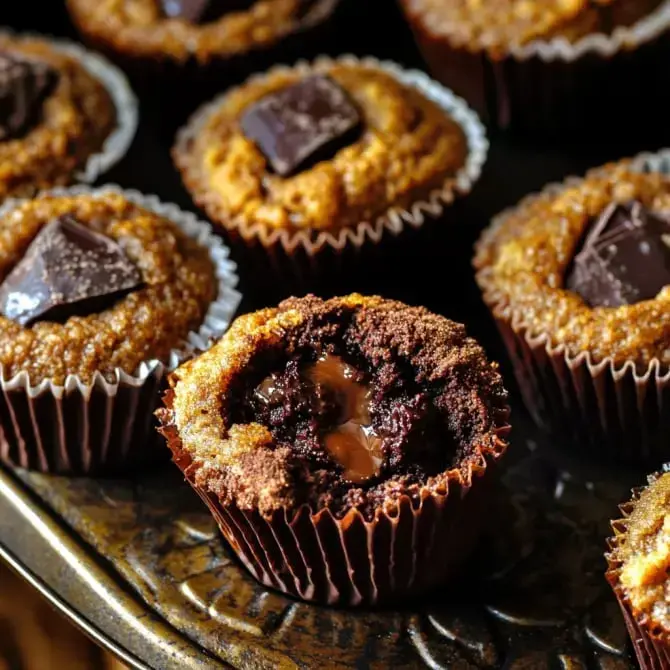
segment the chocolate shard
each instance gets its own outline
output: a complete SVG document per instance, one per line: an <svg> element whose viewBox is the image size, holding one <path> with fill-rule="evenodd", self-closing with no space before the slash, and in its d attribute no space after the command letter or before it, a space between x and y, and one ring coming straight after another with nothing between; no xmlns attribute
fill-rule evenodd
<svg viewBox="0 0 670 670"><path fill-rule="evenodd" d="M649 212L638 201L606 209L602 216L595 220L587 232L582 250L575 256L572 268L566 280L566 287L582 296L591 307L618 307L654 298L664 286L670 284L670 218Z"/></svg>
<svg viewBox="0 0 670 670"><path fill-rule="evenodd" d="M345 90L326 75L312 75L284 89L267 95L246 110L240 121L244 134L256 144L265 156L275 173L284 178L318 162L333 157L337 151L356 139L360 129L361 120L355 105Z"/></svg>
<svg viewBox="0 0 670 670"><path fill-rule="evenodd" d="M38 120L44 101L53 91L57 84L59 76L57 71L44 62L22 58L7 52L0 52L0 141L4 141L22 136Z"/></svg>
<svg viewBox="0 0 670 670"><path fill-rule="evenodd" d="M117 242L91 230L68 215L53 220L43 227L28 248L24 256L0 285L0 313L25 327L37 321L64 321L75 315L85 315L103 311L124 295L142 285L141 272L130 262Z"/></svg>
<svg viewBox="0 0 670 670"><path fill-rule="evenodd" d="M253 4L255 0L161 0L161 3L164 15L169 18L179 18L194 24L202 24L218 20L225 14L237 11L243 11L249 9Z"/></svg>

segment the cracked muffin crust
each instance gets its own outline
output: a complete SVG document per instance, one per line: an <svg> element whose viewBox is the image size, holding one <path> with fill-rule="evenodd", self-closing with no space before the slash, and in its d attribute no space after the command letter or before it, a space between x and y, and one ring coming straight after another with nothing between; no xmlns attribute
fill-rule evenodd
<svg viewBox="0 0 670 670"><path fill-rule="evenodd" d="M592 307L577 293L566 288L566 279L588 226L613 203L639 202L647 209L660 215L670 212L670 177L658 172L641 173L632 169L628 160L591 171L584 179L528 199L502 216L480 239L474 261L478 283L484 292L486 302L513 327L535 337L545 335L553 347L563 346L572 357L588 351L594 363L610 358L617 368L630 361L641 371L645 371L656 358L665 370L670 363L670 320L668 316L669 286L661 287L654 298L615 307Z"/></svg>
<svg viewBox="0 0 670 670"><path fill-rule="evenodd" d="M393 513L402 498L408 498L416 509L428 496L444 496L456 481L470 487L475 473L503 454L508 413L507 398L496 364L488 362L481 347L466 336L464 327L425 310L375 297L354 295L324 301L312 296L288 299L277 307L238 318L226 335L211 350L178 368L170 377L171 387L159 416L175 460L194 486L221 503L267 515L283 509L292 513L305 504L314 512L326 508L339 519L355 508L370 521L380 513Z"/></svg>
<svg viewBox="0 0 670 670"><path fill-rule="evenodd" d="M0 201L10 196L31 195L37 190L73 182L73 173L85 164L86 160L101 149L117 122L115 106L110 95L101 82L88 72L77 59L54 48L48 41L34 38L8 36L3 34L0 38L0 53L45 64L54 70L58 79L53 89L43 102L34 123L23 133L0 142Z"/></svg>
<svg viewBox="0 0 670 670"><path fill-rule="evenodd" d="M242 131L240 119L248 108L269 94L284 90L305 78L301 72L290 70L276 71L261 79L251 80L225 97L187 141L177 143L172 155L188 189L213 220L229 228L259 225L268 230L303 231L313 235L323 231L335 232L384 215L392 207L405 208L446 184L466 162L468 147L463 128L448 113L414 87L404 84L383 69L357 64L332 63L317 70L333 80L351 97L362 118L362 129L358 136L330 157L287 177L280 177L271 170L263 153Z"/></svg>
<svg viewBox="0 0 670 670"><path fill-rule="evenodd" d="M218 17L204 23L192 22L184 18L170 16L164 11L160 0L68 0L67 4L71 17L82 33L106 49L126 57L170 61L181 63L193 59L202 64L272 45L289 35L328 17L339 0L251 0L245 3L233 3L232 9L223 8Z"/></svg>
<svg viewBox="0 0 670 670"><path fill-rule="evenodd" d="M18 263L37 234L50 222L65 215L118 243L141 276L142 286L116 301L109 309L81 316L72 316L62 323L45 320L26 326L0 315L0 362L5 380L25 371L34 385L46 379L61 385L68 375L76 375L85 383L98 371L113 382L116 368L133 374L141 363L153 359L166 360L172 350L181 346L189 332L198 329L218 291L215 270L208 250L182 232L176 224L127 200L120 194L109 192L102 197L90 195L43 196L22 203L0 218L0 280L4 281Z"/></svg>

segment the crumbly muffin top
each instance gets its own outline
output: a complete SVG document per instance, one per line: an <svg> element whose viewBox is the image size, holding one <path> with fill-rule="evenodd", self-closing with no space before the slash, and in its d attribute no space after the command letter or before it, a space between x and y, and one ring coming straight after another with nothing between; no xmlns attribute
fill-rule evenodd
<svg viewBox="0 0 670 670"><path fill-rule="evenodd" d="M655 10L665 0L449 0L402 0L408 12L431 34L448 37L453 44L475 50L486 49L495 54L504 55L511 47L520 46L536 40L549 40L561 37L573 43L589 34L598 33L610 34L616 27L632 25Z"/></svg>
<svg viewBox="0 0 670 670"><path fill-rule="evenodd" d="M649 618L652 630L670 637L670 472L652 478L649 486L641 492L639 499L632 503L630 516L625 520L625 533L618 537L611 557L619 566L619 584L637 617L644 615Z"/></svg>
<svg viewBox="0 0 670 670"><path fill-rule="evenodd" d="M203 64L215 58L222 58L244 53L250 50L269 46L306 25L316 22L331 13L338 0L250 0L248 8L224 13L218 20L200 24L191 23L181 18L171 18L166 15L159 0L67 0L67 6L74 21L84 34L91 36L113 50L128 56L170 60L181 62L194 58Z"/></svg>
<svg viewBox="0 0 670 670"><path fill-rule="evenodd" d="M233 221L241 225L261 224L270 229L332 231L375 219L393 206L404 207L442 186L464 165L468 150L463 130L446 112L416 89L403 84L391 75L375 67L337 64L320 69L347 92L359 109L363 124L360 136L330 158L288 177L280 177L271 171L262 152L240 129L240 118L248 107L265 96L295 83L304 75L294 71L279 71L263 79L250 81L227 96L188 146L177 145L173 154L187 186L211 217L225 225Z"/></svg>
<svg viewBox="0 0 670 670"><path fill-rule="evenodd" d="M5 380L25 370L34 385L48 378L60 385L70 373L88 382L97 370L113 381L115 369L119 368L132 375L143 361L154 359L168 360L171 350L182 346L189 332L199 328L211 303L217 295L216 275L208 250L190 238L175 224L125 199L122 195L110 192L100 196L44 196L27 201L0 218L0 283L19 261L40 229L55 218L68 215L118 243L140 272L144 286L122 298L109 309L85 316L73 316L63 323L39 321L28 328L0 315L0 362Z"/></svg>
<svg viewBox="0 0 670 670"><path fill-rule="evenodd" d="M655 298L617 307L590 307L581 296L565 287L566 277L589 224L611 204L638 201L649 210L665 214L670 211L670 176L656 173L640 173L632 170L628 160L592 171L582 180L555 193L546 192L523 203L486 232L479 241L474 263L478 271L477 280L484 292L487 303L533 335L546 334L553 345L563 345L572 356L589 351L594 362L610 358L619 366L630 360L643 372L655 358L665 367L670 363L670 286L663 287Z"/></svg>
<svg viewBox="0 0 670 670"><path fill-rule="evenodd" d="M100 150L116 123L116 111L111 97L100 81L91 75L78 60L53 48L48 41L31 38L11 37L0 34L0 51L45 62L59 72L58 85L45 101L38 122L23 136L0 142L0 202L10 196L25 196L47 187L72 183L74 171L83 165L90 156Z"/></svg>
<svg viewBox="0 0 670 670"><path fill-rule="evenodd" d="M228 333L209 351L182 366L171 376L165 409L158 413L177 462L200 487L244 509L257 508L263 513L308 504L314 511L326 507L339 516L356 507L370 519L376 509L395 506L401 496L408 496L416 505L425 494L444 494L454 480L467 483L476 471L503 452L508 400L496 364L488 362L481 347L466 336L464 327L425 310L376 297L354 295L325 301L311 296L286 300L277 309L268 309L238 318Z"/></svg>

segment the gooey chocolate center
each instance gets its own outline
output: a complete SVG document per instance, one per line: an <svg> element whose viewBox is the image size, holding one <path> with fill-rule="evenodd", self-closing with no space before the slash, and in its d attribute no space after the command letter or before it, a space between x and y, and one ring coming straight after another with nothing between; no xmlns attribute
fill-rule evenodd
<svg viewBox="0 0 670 670"><path fill-rule="evenodd" d="M337 356L323 353L314 364L305 367L301 372L303 379L308 382L303 388L303 393L312 393L320 396L325 392L333 397L337 406L337 411L332 422L322 436L323 443L330 456L344 469L343 476L354 483L359 483L379 474L383 459L381 441L372 428L369 408L370 394L368 387L356 380L361 376L357 370ZM270 375L263 380L255 390L255 397L265 404L279 404L285 401L285 389L278 375Z"/></svg>

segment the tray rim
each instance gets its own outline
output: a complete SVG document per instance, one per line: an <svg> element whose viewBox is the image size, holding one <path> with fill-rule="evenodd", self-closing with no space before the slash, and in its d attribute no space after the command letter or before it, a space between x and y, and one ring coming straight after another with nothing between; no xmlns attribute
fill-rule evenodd
<svg viewBox="0 0 670 670"><path fill-rule="evenodd" d="M133 670L152 670L158 667L162 670L197 667L209 670L231 668L228 664L207 654L192 640L181 633L138 597L121 586L124 580L109 566L101 564L106 559L79 538L75 532L59 521L55 513L5 466L0 466L0 512L4 515L0 527L11 519L12 525L27 528L42 541L44 547L61 556L63 566L67 565L88 590L86 595L94 594L93 584L110 596L104 601L108 611L98 615L74 605L62 592L62 584L53 584L38 574L34 552L28 555L12 544L21 545L20 541L12 542L0 534L0 559L39 593L60 613L95 642L113 654ZM104 630L96 618L117 616L123 611L127 617L133 617L144 632L141 648L163 655L166 665L157 666L149 661L149 654L137 653ZM197 653L197 658L188 658L188 651ZM177 655L167 656L165 650L176 651ZM157 641L153 646L148 642L153 638Z"/></svg>

